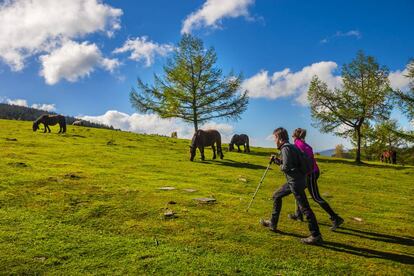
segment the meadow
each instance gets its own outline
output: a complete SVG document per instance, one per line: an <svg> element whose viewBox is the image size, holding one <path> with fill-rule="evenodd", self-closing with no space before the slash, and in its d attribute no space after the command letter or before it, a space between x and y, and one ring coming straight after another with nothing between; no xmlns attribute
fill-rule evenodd
<svg viewBox="0 0 414 276"><path fill-rule="evenodd" d="M329 231L330 221L326 213L314 202L310 200L320 225L324 241L323 246L307 246L300 243L298 238L308 236L307 224L289 220L287 216L295 207L293 196L284 199L279 228L284 234L273 233L259 225L259 219L270 215L273 191L285 182L284 177L276 166L270 170L249 212L246 208L267 165L269 156L276 149L252 147L250 154L224 151L224 160L211 160L211 149L206 149L206 162L201 162L199 152L194 162L189 161L189 140L142 134L69 126L66 134L57 135L58 127L52 127L52 133L32 132L30 122L0 120L0 274L52 274L66 275L89 274L168 274L321 275L325 274L336 275L410 275L414 274L414 168L409 166L389 165L374 163L358 165L349 160L317 157L322 172L319 184L321 194L345 220L343 227L335 232ZM212 204L200 204L193 198L212 197L217 201ZM173 211L176 215L170 219L163 217L166 211ZM168 191L157 189L166 186L176 188Z"/></svg>

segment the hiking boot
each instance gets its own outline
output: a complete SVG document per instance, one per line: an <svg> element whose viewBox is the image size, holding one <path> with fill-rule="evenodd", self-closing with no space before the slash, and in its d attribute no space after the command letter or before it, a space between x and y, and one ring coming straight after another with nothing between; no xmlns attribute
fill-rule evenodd
<svg viewBox="0 0 414 276"><path fill-rule="evenodd" d="M273 225L270 220L260 219L260 224L265 227L268 227L270 231L277 232L278 232L278 231L276 227L276 226Z"/></svg>
<svg viewBox="0 0 414 276"><path fill-rule="evenodd" d="M306 238L302 238L300 241L305 244L312 245L317 245L322 243L323 241L322 237L323 236L319 235L315 237L314 236L310 236Z"/></svg>
<svg viewBox="0 0 414 276"><path fill-rule="evenodd" d="M330 229L333 231L335 231L344 221L345 220L340 217L338 215L336 218L332 220L333 225L332 226Z"/></svg>
<svg viewBox="0 0 414 276"><path fill-rule="evenodd" d="M288 216L290 219L303 222L303 215L292 214L288 214Z"/></svg>

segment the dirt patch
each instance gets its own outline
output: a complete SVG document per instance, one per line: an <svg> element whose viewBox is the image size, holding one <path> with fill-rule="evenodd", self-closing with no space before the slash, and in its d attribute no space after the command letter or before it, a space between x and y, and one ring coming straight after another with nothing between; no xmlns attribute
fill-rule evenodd
<svg viewBox="0 0 414 276"><path fill-rule="evenodd" d="M68 173L67 175L66 173L64 177L67 179L76 180L83 178L79 175L74 173Z"/></svg>
<svg viewBox="0 0 414 276"><path fill-rule="evenodd" d="M25 163L23 162L11 162L7 164L14 167L22 168L25 168L29 166Z"/></svg>
<svg viewBox="0 0 414 276"><path fill-rule="evenodd" d="M5 138L6 141L17 141L17 139L15 138Z"/></svg>

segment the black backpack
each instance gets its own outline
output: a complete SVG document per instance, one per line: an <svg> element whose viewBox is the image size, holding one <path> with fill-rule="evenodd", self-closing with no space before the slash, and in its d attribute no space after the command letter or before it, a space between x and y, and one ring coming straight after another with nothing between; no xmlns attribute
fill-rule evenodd
<svg viewBox="0 0 414 276"><path fill-rule="evenodd" d="M304 175L308 175L312 173L314 168L314 163L311 157L309 157L306 153L302 151L294 145L290 144L289 144L292 149L297 153L298 159L298 168L300 172Z"/></svg>

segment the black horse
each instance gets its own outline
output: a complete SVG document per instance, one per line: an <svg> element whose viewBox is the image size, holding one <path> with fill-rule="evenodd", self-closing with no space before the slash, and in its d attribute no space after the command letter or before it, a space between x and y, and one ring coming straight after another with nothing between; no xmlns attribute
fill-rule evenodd
<svg viewBox="0 0 414 276"><path fill-rule="evenodd" d="M222 160L224 156L222 152L221 143L221 137L220 133L216 130L197 130L195 134L193 135L192 142L190 148L190 160L193 161L196 154L196 149L198 148L200 152L201 156L201 158L204 162L205 158L204 153L204 147L206 147L211 146L213 151L213 159L216 159L216 152L215 143L217 147L217 155L218 153L220 157Z"/></svg>
<svg viewBox="0 0 414 276"><path fill-rule="evenodd" d="M232 138L230 143L229 146L229 151L233 151L234 150L234 146L235 144L238 148L238 152L241 152L240 147L242 144L244 147L244 152L250 152L249 143L249 137L245 134L239 134L241 135L235 134Z"/></svg>
<svg viewBox="0 0 414 276"><path fill-rule="evenodd" d="M51 131L48 125L54 125L59 124L60 128L59 133L65 133L66 131L66 121L64 116L60 115L48 115L47 114L40 116L33 124L33 131L37 131L39 128L39 124L43 123L44 127L44 132L45 134L48 129L49 134Z"/></svg>

